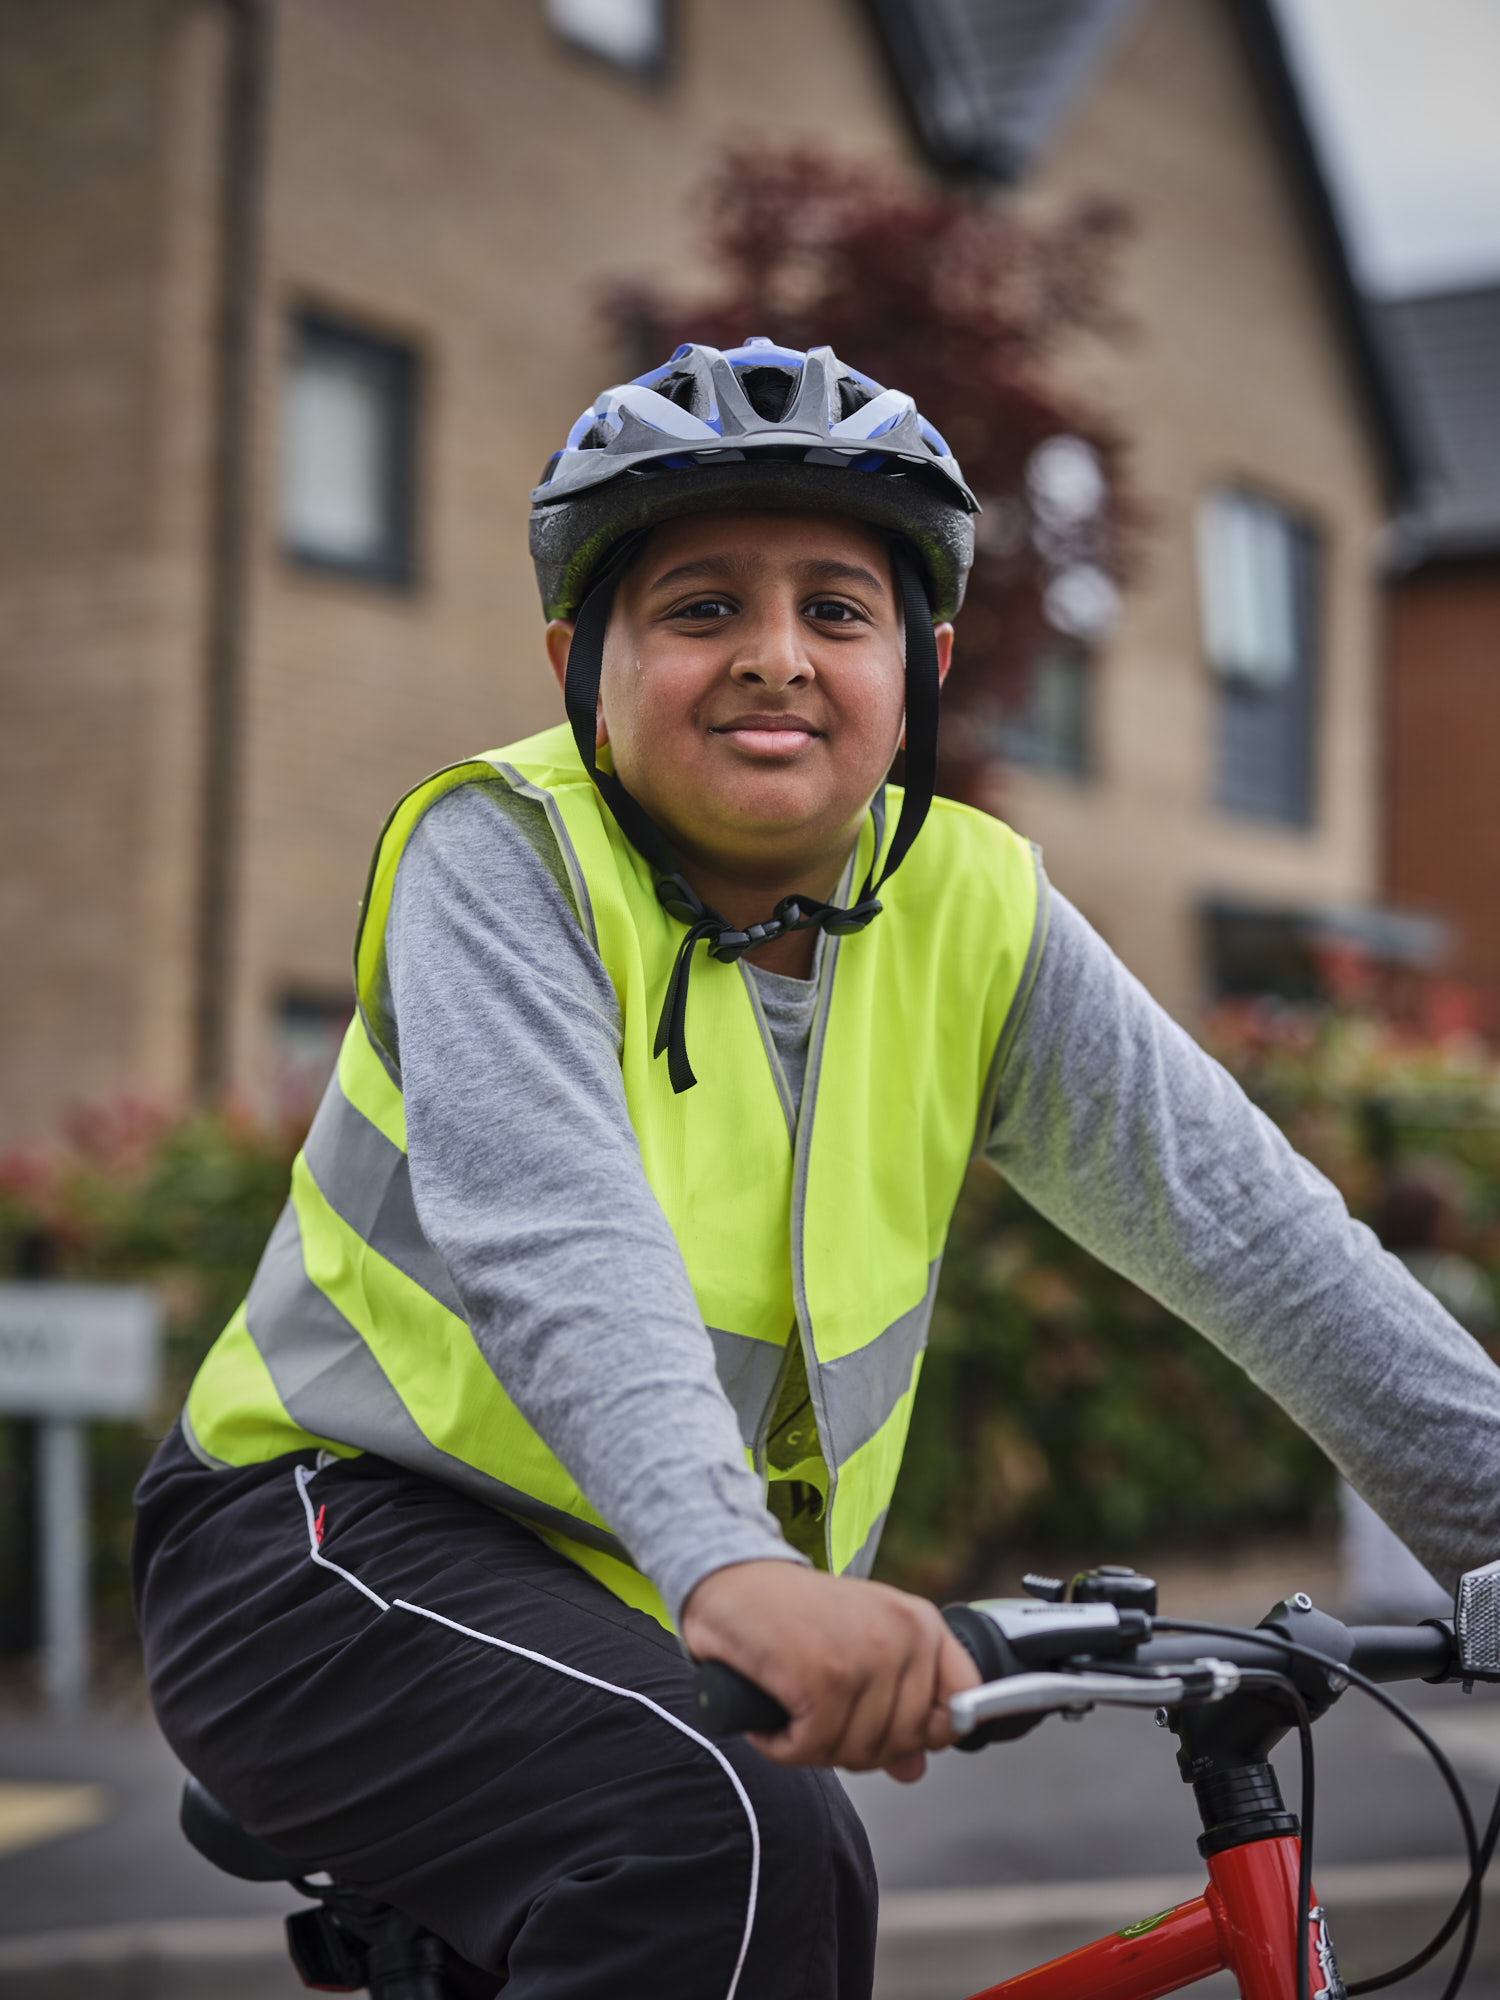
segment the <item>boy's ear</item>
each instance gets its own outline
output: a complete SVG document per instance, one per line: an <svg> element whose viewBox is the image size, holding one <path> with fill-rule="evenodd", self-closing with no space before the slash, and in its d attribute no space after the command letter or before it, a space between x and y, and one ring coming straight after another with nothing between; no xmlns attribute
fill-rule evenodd
<svg viewBox="0 0 1500 2000"><path fill-rule="evenodd" d="M575 628L572 621L557 619L549 622L545 630L545 643L550 665L560 688L565 690L565 678ZM597 746L602 747L608 740L603 717L601 698L597 710Z"/></svg>
<svg viewBox="0 0 1500 2000"><path fill-rule="evenodd" d="M554 619L547 624L545 631L545 643L550 665L560 688L564 686L567 665L574 629L573 621Z"/></svg>

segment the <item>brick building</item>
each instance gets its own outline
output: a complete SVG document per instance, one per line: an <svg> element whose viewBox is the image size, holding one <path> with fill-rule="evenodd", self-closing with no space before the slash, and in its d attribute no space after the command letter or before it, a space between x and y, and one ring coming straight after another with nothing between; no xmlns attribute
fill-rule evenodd
<svg viewBox="0 0 1500 2000"><path fill-rule="evenodd" d="M1500 751L1500 284L1399 301L1384 309L1392 368L1421 464L1421 503L1400 522L1393 538L1390 586L1388 672L1389 792L1386 879L1392 897L1446 921L1456 943L1451 970L1474 994L1482 1027L1500 1035L1500 812L1496 811L1495 774Z"/></svg>
<svg viewBox="0 0 1500 2000"><path fill-rule="evenodd" d="M320 1059L347 999L349 931L373 836L393 798L430 768L554 718L525 543L526 490L573 415L616 368L591 308L600 279L633 271L687 290L696 254L685 197L724 139L740 131L982 182L1044 214L1098 189L1125 200L1138 222L1124 272L1132 339L1070 356L1066 374L1131 434L1155 524L1148 573L1106 639L1049 657L1014 736L1004 808L1046 846L1051 870L1171 1008L1189 1015L1213 983L1223 915L1367 905L1379 872L1374 545L1394 458L1336 235L1262 0L952 0L761 0L753 21L726 0L80 0L0 0L0 672L3 676L0 1139L45 1130L70 1100L228 1081L257 1089L281 1063Z"/></svg>

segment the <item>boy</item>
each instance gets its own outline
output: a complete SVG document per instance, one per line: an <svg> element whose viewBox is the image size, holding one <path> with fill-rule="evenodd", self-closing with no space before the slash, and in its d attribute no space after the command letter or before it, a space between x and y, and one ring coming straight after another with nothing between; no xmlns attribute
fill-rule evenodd
<svg viewBox="0 0 1500 2000"><path fill-rule="evenodd" d="M209 1358L140 1495L137 1586L154 1702L178 1754L237 1816L290 1855L381 1891L521 1995L867 1995L875 1914L868 1852L831 1764L914 1777L949 1738L945 1702L975 1672L930 1605L867 1580L899 1462L946 1229L968 1157L983 1150L1037 1206L1235 1353L1443 1575L1489 1558L1499 1541L1500 1375L1116 962L1002 824L932 796L937 698L972 549L973 498L944 442L902 397L837 362L755 341L728 352L690 347L585 412L533 497L533 547L569 724L432 778L396 808L375 855L355 952L359 1011L249 1297ZM757 1746L710 1744L695 1731L677 1630L689 1654L726 1660L779 1697L792 1722ZM909 782L892 825L881 781L904 732Z"/></svg>

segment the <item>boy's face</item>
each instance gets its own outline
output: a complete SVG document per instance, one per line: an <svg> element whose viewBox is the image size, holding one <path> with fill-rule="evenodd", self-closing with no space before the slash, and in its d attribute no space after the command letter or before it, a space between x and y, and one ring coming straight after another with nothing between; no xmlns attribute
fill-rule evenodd
<svg viewBox="0 0 1500 2000"><path fill-rule="evenodd" d="M889 553L875 532L844 516L717 512L673 521L656 530L619 587L604 648L600 693L600 741L609 741L618 777L689 860L733 882L817 871L800 886L827 895L901 738L904 718L904 642ZM548 634L555 669L564 665L571 628L556 623ZM938 627L940 669L946 673L952 627Z"/></svg>

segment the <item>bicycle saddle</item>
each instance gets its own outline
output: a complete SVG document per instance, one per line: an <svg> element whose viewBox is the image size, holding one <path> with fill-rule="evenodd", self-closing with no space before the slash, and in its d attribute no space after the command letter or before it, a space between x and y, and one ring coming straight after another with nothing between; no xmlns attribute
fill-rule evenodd
<svg viewBox="0 0 1500 2000"><path fill-rule="evenodd" d="M249 1833L195 1778L188 1776L183 1787L179 1815L180 1828L191 1845L218 1868L241 1879L260 1882L293 1880L307 1872L304 1866L287 1858L267 1843Z"/></svg>

